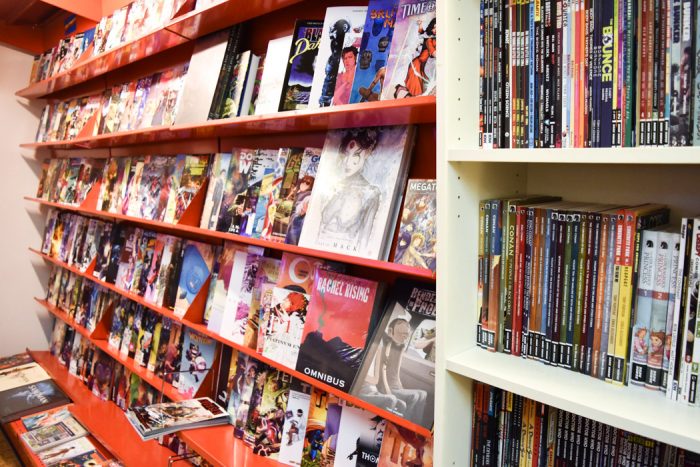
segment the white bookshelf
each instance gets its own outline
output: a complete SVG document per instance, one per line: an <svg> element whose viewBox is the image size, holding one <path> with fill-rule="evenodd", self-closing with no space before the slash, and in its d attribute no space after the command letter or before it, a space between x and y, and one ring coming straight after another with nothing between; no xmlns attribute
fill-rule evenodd
<svg viewBox="0 0 700 467"><path fill-rule="evenodd" d="M677 446L700 452L699 409L666 399L663 394L637 388L619 387L571 371L508 355L491 353L475 347L478 226L478 202L483 199L516 194L552 194L574 201L634 203L661 202L671 206L672 222L679 225L680 216L700 214L700 148L543 149L483 150L478 148L479 0L438 0L438 20L439 36L437 119L438 230L440 247L438 251L438 355L436 372L435 466L465 466L470 464L473 380L478 380L562 409Z"/></svg>

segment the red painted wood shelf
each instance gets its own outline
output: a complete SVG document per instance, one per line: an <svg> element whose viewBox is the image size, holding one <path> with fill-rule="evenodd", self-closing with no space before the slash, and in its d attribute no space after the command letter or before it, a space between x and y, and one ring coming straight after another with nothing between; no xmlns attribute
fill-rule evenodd
<svg viewBox="0 0 700 467"><path fill-rule="evenodd" d="M190 448L216 467L224 467L237 466L244 467L276 467L284 465L274 460L253 454L252 450L239 439L234 438L232 425L224 426L212 427L195 430L184 431L180 433L181 438L187 443Z"/></svg>
<svg viewBox="0 0 700 467"><path fill-rule="evenodd" d="M57 307L52 305L47 301L35 297L35 301L59 319L60 319L73 328L97 347L116 361L121 364L134 374L135 374L165 396L174 401L179 401L184 399L183 395L176 388L170 384L166 383L159 377L144 367L136 363L133 358L124 357L117 351L110 347L107 340L95 338L89 330L79 324L63 310Z"/></svg>
<svg viewBox="0 0 700 467"><path fill-rule="evenodd" d="M56 383L74 402L70 407L70 411L105 448L126 465L130 466L145 465L162 466L168 464L168 459L173 456L173 452L153 441L142 441L120 408L111 402L102 401L91 393L80 380L69 374L67 369L59 363L57 359L47 351L29 351L34 360L42 366Z"/></svg>
<svg viewBox="0 0 700 467"><path fill-rule="evenodd" d="M21 144L20 147L32 149L46 148L53 149L88 149L129 146L131 145L256 135L272 133L290 133L323 131L334 129L373 126L436 123L436 96L422 96L403 99L343 105L318 109L291 111L255 116L247 116L218 120L213 120L191 125L160 126L151 128L57 141Z"/></svg>
<svg viewBox="0 0 700 467"><path fill-rule="evenodd" d="M385 261L366 259L287 244L252 238L224 232L220 232L187 225L174 224L137 218L83 207L50 202L37 198L25 197L25 200L60 209L78 212L86 215L118 220L123 220L146 227L150 227L176 234L182 234L202 240L230 240L240 243L257 246L279 251L314 257L327 260L340 262L394 273L403 276L429 281L436 281L436 276L433 271Z"/></svg>
<svg viewBox="0 0 700 467"><path fill-rule="evenodd" d="M424 437L432 436L430 430L383 409L377 407L349 394L337 389L309 376L283 365L260 354L255 350L233 342L209 330L205 325L177 317L172 311L166 308L156 306L145 301L137 295L123 291L94 277L90 274L83 273L79 269L67 266L63 262L42 253L35 249L28 249L48 261L65 268L96 283L108 288L167 317L171 318L216 340L273 367L281 370L320 389L335 395L340 398L382 417L396 424L404 427Z"/></svg>
<svg viewBox="0 0 700 467"><path fill-rule="evenodd" d="M244 2L223 1L205 8L192 11L175 18L163 26L111 50L98 55L81 60L70 69L28 86L16 92L17 96L28 98L42 98L59 91L67 89L131 64L229 26L298 3L301 0L264 0L266 1Z"/></svg>

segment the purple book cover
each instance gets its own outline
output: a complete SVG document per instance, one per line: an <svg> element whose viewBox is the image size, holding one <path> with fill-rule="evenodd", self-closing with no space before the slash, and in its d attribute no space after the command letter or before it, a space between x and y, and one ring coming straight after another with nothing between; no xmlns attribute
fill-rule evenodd
<svg viewBox="0 0 700 467"><path fill-rule="evenodd" d="M304 109L308 106L314 71L314 64L323 27L323 21L313 20L300 20L296 22L283 87L279 111Z"/></svg>

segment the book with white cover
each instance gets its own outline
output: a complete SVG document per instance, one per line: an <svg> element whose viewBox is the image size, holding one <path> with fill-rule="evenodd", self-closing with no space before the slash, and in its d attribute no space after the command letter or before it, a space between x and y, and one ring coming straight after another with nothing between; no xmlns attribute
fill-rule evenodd
<svg viewBox="0 0 700 467"><path fill-rule="evenodd" d="M14 367L6 369L0 371L0 392L45 380L50 379L50 377L42 367L34 362L29 364Z"/></svg>
<svg viewBox="0 0 700 467"><path fill-rule="evenodd" d="M277 112L279 105L284 79L289 51L291 47L292 35L290 35L269 41L265 61L265 67L263 71L257 102L255 110L255 115L259 115Z"/></svg>

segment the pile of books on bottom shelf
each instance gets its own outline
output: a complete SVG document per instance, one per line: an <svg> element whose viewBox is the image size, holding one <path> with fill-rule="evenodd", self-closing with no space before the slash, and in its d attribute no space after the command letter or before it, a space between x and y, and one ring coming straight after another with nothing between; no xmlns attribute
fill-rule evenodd
<svg viewBox="0 0 700 467"><path fill-rule="evenodd" d="M561 410L485 384L476 382L474 388L474 402L472 436L472 466L544 465L645 466L700 466L700 455L641 436L571 413Z"/></svg>

